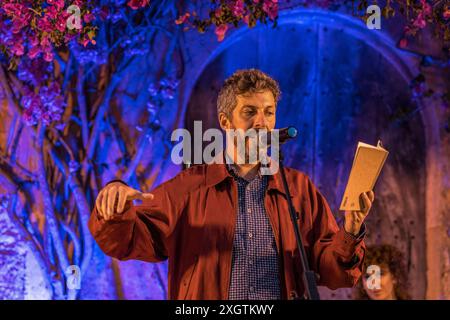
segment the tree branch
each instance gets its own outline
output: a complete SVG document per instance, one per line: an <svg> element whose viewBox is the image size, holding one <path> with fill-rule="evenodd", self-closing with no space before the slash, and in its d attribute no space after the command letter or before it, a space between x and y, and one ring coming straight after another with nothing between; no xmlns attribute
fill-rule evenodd
<svg viewBox="0 0 450 320"><path fill-rule="evenodd" d="M40 188L43 198L44 208L49 230L57 256L61 266L63 273L70 266L58 228L58 223L54 213L54 211L51 194L48 185L46 177L46 171L44 161L44 154L43 149L45 129L45 125L40 125L38 132L38 179Z"/></svg>
<svg viewBox="0 0 450 320"><path fill-rule="evenodd" d="M77 87L76 86L77 94L77 100L80 108L79 112L80 112L82 139L83 146L87 146L88 144L88 123L87 116L86 101L83 88L83 68L80 66L78 70Z"/></svg>
<svg viewBox="0 0 450 320"><path fill-rule="evenodd" d="M98 136L100 132L101 125L100 125L106 112L109 107L111 98L113 93L117 86L119 82L119 77L115 75L112 77L111 82L106 91L104 100L101 106L98 111L94 121L94 125L87 146L87 159L92 159L94 154L95 149Z"/></svg>

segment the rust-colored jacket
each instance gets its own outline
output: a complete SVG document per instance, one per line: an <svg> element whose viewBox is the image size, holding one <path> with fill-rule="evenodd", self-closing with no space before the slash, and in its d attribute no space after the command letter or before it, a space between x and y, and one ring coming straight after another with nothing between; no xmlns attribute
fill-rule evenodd
<svg viewBox="0 0 450 320"><path fill-rule="evenodd" d="M94 207L89 223L90 230L101 249L108 255L121 260L136 259L151 262L158 262L169 258L168 299L227 299L230 280L234 231L237 212L237 185L227 170L226 165L218 163L194 166L183 171L172 179L153 189L154 199L144 201L140 206L128 202L124 214L116 214L110 222L99 218ZM294 207L300 214L299 225L310 266L320 277L318 284L327 286L332 289L354 286L359 279L365 250L364 242L355 238L338 226L325 199L305 174L294 169L286 168L286 174ZM303 294L299 257L280 172L268 178L268 186L264 200L266 210L272 226L280 259L282 298L286 299Z"/></svg>

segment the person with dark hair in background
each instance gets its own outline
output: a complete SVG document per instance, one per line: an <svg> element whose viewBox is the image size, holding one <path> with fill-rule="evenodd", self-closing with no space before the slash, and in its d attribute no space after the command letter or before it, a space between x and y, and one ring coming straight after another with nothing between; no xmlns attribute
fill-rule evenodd
<svg viewBox="0 0 450 320"><path fill-rule="evenodd" d="M409 300L411 298L408 292L407 273L402 252L392 245L385 244L381 245L369 246L367 249L363 266L364 273L361 280L357 285L355 299L386 300ZM380 268L380 273L379 286L373 286L370 282L374 275L370 266L376 266Z"/></svg>

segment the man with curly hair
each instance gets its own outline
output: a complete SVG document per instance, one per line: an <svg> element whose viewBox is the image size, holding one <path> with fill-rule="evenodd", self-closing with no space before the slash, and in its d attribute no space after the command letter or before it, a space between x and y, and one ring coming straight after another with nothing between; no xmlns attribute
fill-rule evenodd
<svg viewBox="0 0 450 320"><path fill-rule="evenodd" d="M227 161L193 166L147 193L134 189L119 181L110 183L102 189L97 198L89 223L90 230L102 250L107 254L120 260L137 259L152 262L157 262L169 259L169 299L288 299L303 297L305 291L296 240L290 217L280 172L270 175L261 175L261 163L237 163L236 145L228 145L220 157L233 159L231 163ZM354 286L360 277L364 253L364 221L372 205L374 194L369 190L361 195L364 206L362 211L346 211L344 226L338 226L326 200L305 173L286 167L286 176L294 207L299 213L298 222L309 264L318 276L318 284L334 289ZM224 130L271 130L275 128L277 104L281 93L277 82L259 69L238 70L226 80L218 96L217 108L220 126ZM136 198L144 201L140 206L132 203Z"/></svg>

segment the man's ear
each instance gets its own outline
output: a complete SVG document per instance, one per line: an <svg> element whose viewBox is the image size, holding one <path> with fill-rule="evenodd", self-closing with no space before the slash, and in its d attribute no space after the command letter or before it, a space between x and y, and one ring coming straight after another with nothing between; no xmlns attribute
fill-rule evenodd
<svg viewBox="0 0 450 320"><path fill-rule="evenodd" d="M231 123L228 117L225 113L221 112L219 114L219 123L221 127L223 130L230 129L231 127Z"/></svg>

